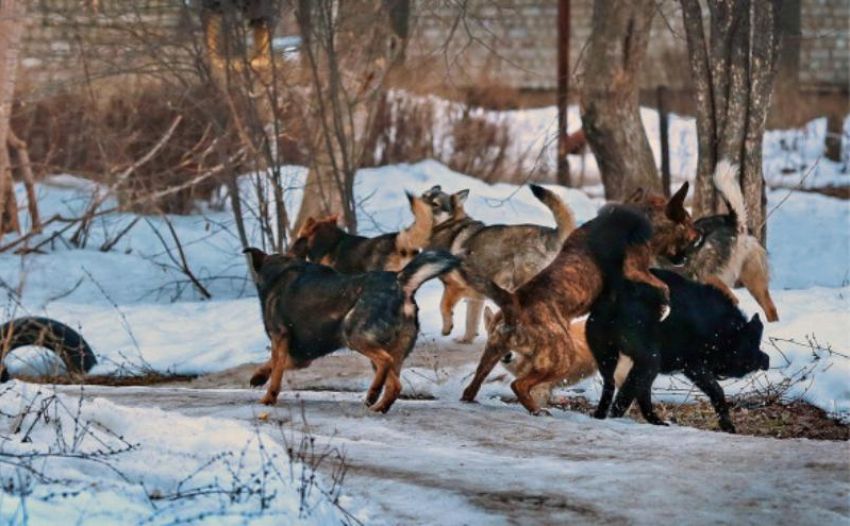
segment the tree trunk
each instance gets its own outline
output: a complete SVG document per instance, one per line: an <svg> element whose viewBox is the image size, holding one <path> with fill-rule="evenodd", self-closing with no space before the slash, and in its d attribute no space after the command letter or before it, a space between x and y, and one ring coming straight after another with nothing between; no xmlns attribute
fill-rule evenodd
<svg viewBox="0 0 850 526"><path fill-rule="evenodd" d="M694 213L697 217L723 212L712 178L715 166L721 160L728 160L740 166L740 183L747 208L749 230L764 243L766 238L766 202L764 178L762 171L762 142L768 107L776 73L779 53L781 0L760 1L742 0L709 0L711 36L710 42L706 42L699 0L681 0L693 80L696 94L699 159L695 186Z"/></svg>
<svg viewBox="0 0 850 526"><path fill-rule="evenodd" d="M595 0L582 94L582 120L585 133L598 163L607 199L619 200L639 187L660 190L660 183L652 152L640 116L638 74L647 50L652 19L656 9L654 0Z"/></svg>
<svg viewBox="0 0 850 526"><path fill-rule="evenodd" d="M6 233L19 232L18 211L12 176L8 145L9 126L18 64L18 57L24 29L25 2L21 0L3 0L0 4L0 236Z"/></svg>

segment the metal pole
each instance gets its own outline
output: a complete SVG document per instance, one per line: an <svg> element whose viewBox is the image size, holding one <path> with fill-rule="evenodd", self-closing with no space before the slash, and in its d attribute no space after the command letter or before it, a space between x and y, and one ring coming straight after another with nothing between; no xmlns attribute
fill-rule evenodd
<svg viewBox="0 0 850 526"><path fill-rule="evenodd" d="M660 144L661 148L661 159L662 187L665 196L669 198L671 194L669 140L669 119L667 105L667 91L666 87L662 85L657 87L657 107L659 115Z"/></svg>
<svg viewBox="0 0 850 526"><path fill-rule="evenodd" d="M558 116L558 147L557 180L559 184L566 186L572 186L566 148L567 144L567 114L569 79L570 6L570 0L559 0L558 9L558 79L557 94Z"/></svg>

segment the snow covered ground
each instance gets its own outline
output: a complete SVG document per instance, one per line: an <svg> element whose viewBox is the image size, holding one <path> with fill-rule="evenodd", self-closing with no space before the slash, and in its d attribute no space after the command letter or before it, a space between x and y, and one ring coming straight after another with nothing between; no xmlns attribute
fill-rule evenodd
<svg viewBox="0 0 850 526"><path fill-rule="evenodd" d="M272 418L297 420L283 414L303 400L319 442L343 447L352 465L352 496L345 507L370 524L386 514L388 523L433 522L447 509L457 509L456 523L508 523L541 506L570 522L656 522L674 517L701 522L840 523L847 514L847 445L732 437L684 428L660 429L627 421L598 423L576 414L560 414L552 421L535 420L499 399L509 392L506 379L484 385L477 408L456 403L474 365L474 358L457 366L408 367L403 374L404 391L434 397L432 401L404 401L387 416L372 416L361 409L360 393L285 393L283 407L272 412ZM184 373L213 373L268 358L267 341L230 212L203 207L203 214L170 218L194 273L202 279L214 298L205 302L172 263L155 230L161 232L169 250L175 250L164 219L151 216L139 222L106 253L98 249L133 220L130 214L109 214L94 221L85 250L70 247L58 239L33 255L0 254L0 282L6 319L27 314L45 314L79 328L100 358L93 373L158 371ZM125 509L140 522L153 515L161 522L221 508L220 498L209 496L160 508L148 498L153 490L168 495L189 472L204 467L191 485L232 479L234 466L218 453L244 454L243 474L256 472L268 452L257 451L259 436L289 470L278 432L258 427L257 391L193 391L169 389L86 388L85 416L140 447L116 456L115 462L131 481L105 474L86 461L50 459L52 475L73 481L74 495L55 505L40 498L57 490L56 482L33 480L33 498L23 500L32 518L56 517L60 506L67 521L108 522L115 517L94 510ZM778 188L768 193L771 290L783 321L766 326L764 350L771 355L771 371L723 386L731 394L794 380L786 396L803 399L845 420L850 417L850 202ZM391 231L411 222L403 189L419 193L438 183L450 192L470 188L469 214L488 223L554 223L548 211L524 188L503 184L490 186L452 171L434 161L364 170L358 176L359 223L366 234ZM18 383L0 398L2 449L17 454L34 454L57 445L52 425L37 424L30 443L21 443L6 431L26 398L34 396L36 388ZM87 207L93 188L89 182L61 175L38 186L43 216L76 215ZM439 282L431 282L418 292L422 326L421 348L438 351L452 343L439 335ZM266 517L298 517L298 484L283 476L276 481L274 507ZM582 222L592 218L602 201L577 190L555 188ZM681 401L694 398L689 385L676 377L658 379L658 396ZM301 520L319 524L340 522L340 510L315 494L316 515ZM367 380L364 375L330 380L325 388L360 391ZM23 503L7 493L0 502L0 517L15 518ZM33 350L16 352L14 357L41 364L52 359ZM62 387L60 400L73 410L80 391ZM597 379L575 387L592 400L599 394ZM753 299L741 288L742 309L749 314L759 311ZM303 168L287 168L294 187L305 177ZM256 509L256 502L247 497L232 510ZM287 197L295 210L301 197L296 190ZM0 462L4 487L12 470ZM21 361L9 360L14 372L28 367ZM328 488L330 474L323 470L318 482ZM679 500L666 502L671 482ZM711 466L710 482L692 474L705 472ZM260 243L256 225L250 225L252 238ZM625 502L641 502L632 510L622 509ZM51 225L42 240L63 226ZM72 421L60 416L66 434ZM101 433L99 439L120 445ZM694 509L694 517L679 516Z"/></svg>
<svg viewBox="0 0 850 526"><path fill-rule="evenodd" d="M4 387L0 401L0 472L4 493L0 506L0 521L9 524L168 524L197 522L223 524L265 524L338 525L346 522L348 512L333 504L332 490L311 479L313 474L303 463L290 462L280 438L271 436L273 429L262 430L226 419L213 417L193 418L155 408L141 408L117 405L104 398L85 400L80 386L58 394L51 388L14 382ZM368 520L368 515L360 515L358 520Z"/></svg>

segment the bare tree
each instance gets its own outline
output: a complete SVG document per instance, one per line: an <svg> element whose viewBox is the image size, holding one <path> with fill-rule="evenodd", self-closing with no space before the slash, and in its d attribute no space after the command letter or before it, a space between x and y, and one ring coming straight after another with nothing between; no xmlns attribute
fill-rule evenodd
<svg viewBox="0 0 850 526"><path fill-rule="evenodd" d="M357 3L322 0L313 1L301 0L297 4L297 16L302 38L302 50L310 83L310 99L315 105L311 110L316 135L304 199L296 222L299 226L308 216L325 214L331 211L341 211L345 227L353 234L357 229L354 194L354 176L368 154L369 132L374 122L395 56L404 48L397 28L393 28L390 10L397 8L391 3L371 0Z"/></svg>
<svg viewBox="0 0 850 526"><path fill-rule="evenodd" d="M766 235L766 201L762 162L762 143L766 117L777 67L780 43L780 18L781 0L708 0L710 37L706 38L700 0L681 0L693 80L696 92L699 159L695 188L694 211L697 216L712 214L722 207L711 177L718 161L726 159L741 166L740 183L744 194L750 231L764 242Z"/></svg>
<svg viewBox="0 0 850 526"><path fill-rule="evenodd" d="M652 20L656 9L655 0L595 0L582 91L581 111L584 131L598 163L607 199L620 199L638 187L660 189L660 183L652 152L640 116L638 74L647 50Z"/></svg>
<svg viewBox="0 0 850 526"><path fill-rule="evenodd" d="M10 119L18 65L18 57L24 29L24 18L26 6L24 0L3 0L0 4L0 236L7 233L20 231L18 220L18 211L7 144L9 136Z"/></svg>

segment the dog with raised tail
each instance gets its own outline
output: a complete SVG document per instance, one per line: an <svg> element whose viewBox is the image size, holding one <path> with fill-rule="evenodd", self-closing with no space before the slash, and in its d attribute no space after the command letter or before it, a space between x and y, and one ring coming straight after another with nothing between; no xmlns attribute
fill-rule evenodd
<svg viewBox="0 0 850 526"><path fill-rule="evenodd" d="M374 412L387 412L397 399L402 389L400 375L403 362L414 347L419 330L418 309L414 296L421 284L459 267L459 260L446 252L428 251L419 254L398 272L379 271L346 275L325 266L308 262L294 254L268 254L256 248L247 248L244 253L249 254L257 284L264 325L271 342L272 358L257 370L249 382L254 386L260 386L271 380L261 403L268 405L276 404L284 371L305 368L314 360L343 348L349 348L367 357L373 364L375 374L365 402Z"/></svg>
<svg viewBox="0 0 850 526"><path fill-rule="evenodd" d="M747 225L747 210L737 178L739 167L725 159L717 164L713 178L715 186L728 205L729 213L704 217L694 221L694 226L701 234L700 241L688 251L684 267L667 264L661 266L700 282L712 285L718 288L737 304L738 300L731 289L739 282L751 293L763 310L768 322L779 321L778 312L769 292L769 274L767 253L759 240L749 233Z"/></svg>
<svg viewBox="0 0 850 526"><path fill-rule="evenodd" d="M422 194L423 200L431 206L435 224L428 247L448 251L462 259L461 271L450 273L442 278L445 288L441 303L441 311L443 324L442 333L447 336L452 332L454 308L461 299L468 299L465 335L457 341L464 343L470 343L477 334L486 292L483 288L474 286L475 281L493 281L504 290L514 291L529 281L555 259L569 235L576 229L576 223L572 211L554 192L537 185L529 185L532 194L553 213L556 228L530 224L508 225L487 225L468 216L463 207L470 191L464 190L449 195L436 185Z"/></svg>
<svg viewBox="0 0 850 526"><path fill-rule="evenodd" d="M569 329L575 319L587 314L608 284L628 279L639 281L656 290L662 299L654 316L660 319L669 299L669 291L666 284L649 273L648 263L653 249L667 251L667 245L653 242L653 227L642 211L630 205L606 205L596 217L573 232L554 261L530 281L512 293L500 288L492 280L475 283L500 307L500 311L490 324L486 345L473 379L463 392L462 401L473 402L483 382L502 357L512 351L528 357L533 365L510 385L520 402L532 415L547 414L530 394L538 385L552 382L564 377L574 366L577 344ZM666 241L682 249L690 245L689 236L665 236Z"/></svg>

